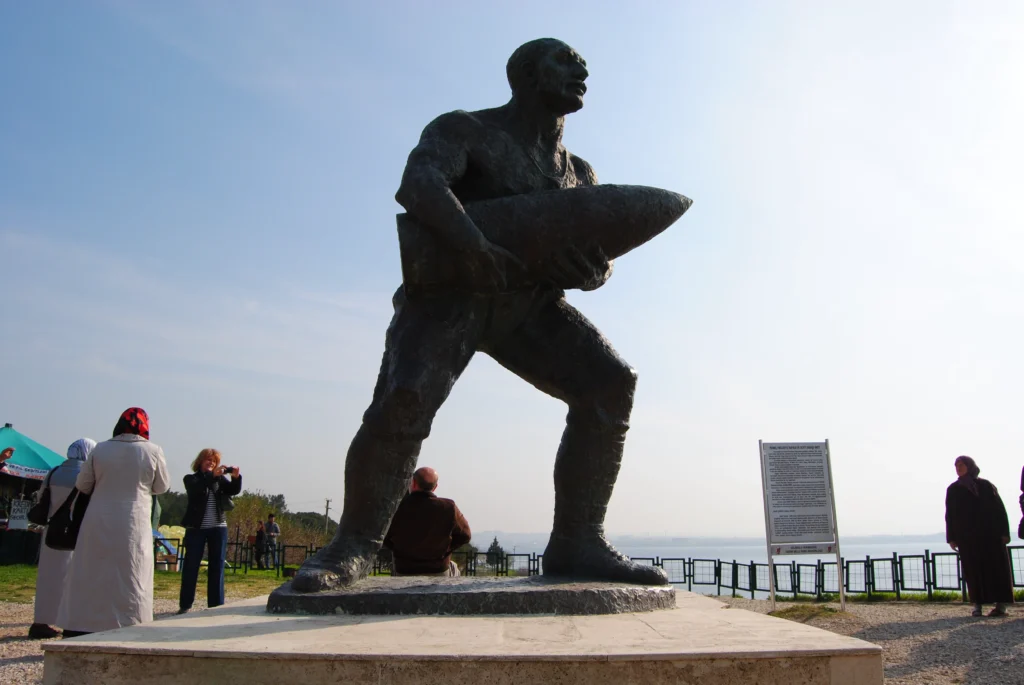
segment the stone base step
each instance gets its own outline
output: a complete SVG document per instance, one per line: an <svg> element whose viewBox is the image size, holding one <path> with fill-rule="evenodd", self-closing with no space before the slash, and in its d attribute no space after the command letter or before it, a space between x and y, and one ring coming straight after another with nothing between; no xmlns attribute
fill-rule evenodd
<svg viewBox="0 0 1024 685"><path fill-rule="evenodd" d="M45 685L169 685L207 683L222 685L321 685L344 683L363 685L532 685L536 683L607 685L682 683L689 685L881 685L882 659L880 647L801 624L730 608L711 598L679 591L675 609L645 613L586 616L304 616L266 613L266 596L134 627L45 644Z"/></svg>

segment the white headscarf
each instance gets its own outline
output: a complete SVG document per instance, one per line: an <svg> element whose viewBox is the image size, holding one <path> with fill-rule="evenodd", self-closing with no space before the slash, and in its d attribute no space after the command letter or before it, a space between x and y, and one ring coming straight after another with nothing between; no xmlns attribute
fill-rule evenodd
<svg viewBox="0 0 1024 685"><path fill-rule="evenodd" d="M83 438L76 441L69 446L67 453L67 458L76 460L85 461L98 442L88 438Z"/></svg>

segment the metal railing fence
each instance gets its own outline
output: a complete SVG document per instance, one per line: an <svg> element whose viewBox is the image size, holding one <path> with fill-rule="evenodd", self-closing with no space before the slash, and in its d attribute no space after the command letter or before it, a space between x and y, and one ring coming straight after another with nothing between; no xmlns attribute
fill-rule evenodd
<svg viewBox="0 0 1024 685"><path fill-rule="evenodd" d="M819 597L840 592L835 561L799 562L775 562L772 569L764 562L685 557L634 557L633 561L661 568L668 575L670 583L692 590L713 590L714 594L748 594L752 597L769 591L769 573L775 573L776 593ZM898 600L906 593L926 593L930 599L935 592L963 592L965 588L958 553L924 550L923 554L900 555L895 553L890 557L855 559L842 559L846 593L873 595L894 595ZM456 552L451 555L463 576L533 576L543 572L543 554L499 554ZM289 545L281 540L267 567L278 575L288 576L319 549L313 546ZM226 561L229 573L249 572L257 567L255 550L248 541L228 542ZM185 554L183 540L167 540L178 554L172 554L159 542L155 543L158 567L179 571ZM1014 588L1024 587L1024 546L1009 546L1009 553ZM374 564L372 575L392 575L390 552L383 550Z"/></svg>

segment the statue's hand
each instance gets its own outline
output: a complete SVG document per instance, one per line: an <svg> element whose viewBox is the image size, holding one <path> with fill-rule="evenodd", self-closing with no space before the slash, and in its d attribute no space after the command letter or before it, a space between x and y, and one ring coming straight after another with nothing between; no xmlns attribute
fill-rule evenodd
<svg viewBox="0 0 1024 685"><path fill-rule="evenodd" d="M473 289L479 292L501 292L506 290L509 273L515 270L525 271L525 267L519 259L502 247L485 240L474 249L466 253L469 280Z"/></svg>
<svg viewBox="0 0 1024 685"><path fill-rule="evenodd" d="M612 263L597 245L584 250L574 247L569 248L555 255L552 259L548 270L555 285L565 289L576 288L587 291L596 289L605 283L611 276L613 269Z"/></svg>

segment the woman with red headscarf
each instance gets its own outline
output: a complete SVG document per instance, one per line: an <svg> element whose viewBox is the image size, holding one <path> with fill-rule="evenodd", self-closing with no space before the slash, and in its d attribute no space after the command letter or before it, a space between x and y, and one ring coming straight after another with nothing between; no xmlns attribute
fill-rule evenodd
<svg viewBox="0 0 1024 685"><path fill-rule="evenodd" d="M161 447L149 441L148 416L144 410L134 406L123 413L115 426L112 439L96 445L78 475L76 485L79 491L91 495L82 523L58 617L66 637L113 629L153 620L153 591L154 569L151 511L153 495L167 492L171 480Z"/></svg>
<svg viewBox="0 0 1024 685"><path fill-rule="evenodd" d="M1010 540L1007 512L995 486L987 480L979 478L980 469L971 457L960 456L954 461L958 479L947 488L946 501L946 531L947 541L953 549L959 552L963 577L966 583L970 601L974 604L972 616L981 616L983 604L996 604L988 616L1007 616L1006 605L1014 601L1011 572L1007 547Z"/></svg>

